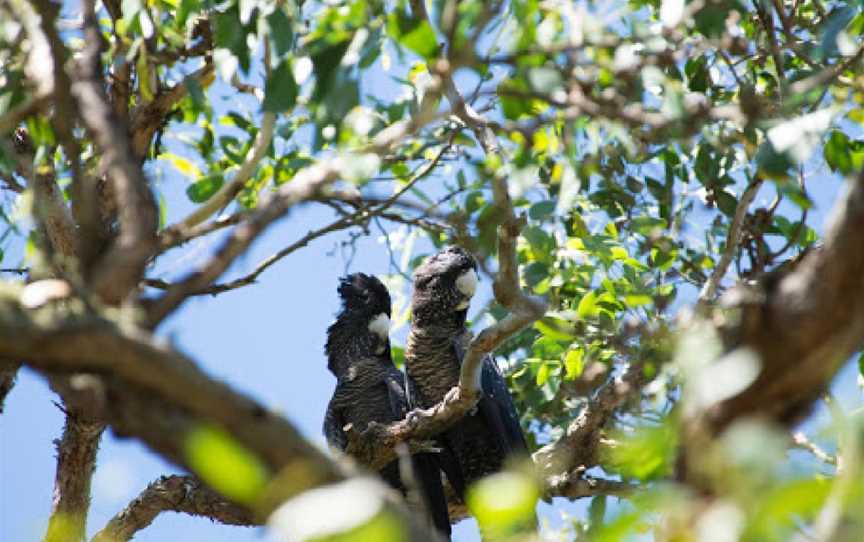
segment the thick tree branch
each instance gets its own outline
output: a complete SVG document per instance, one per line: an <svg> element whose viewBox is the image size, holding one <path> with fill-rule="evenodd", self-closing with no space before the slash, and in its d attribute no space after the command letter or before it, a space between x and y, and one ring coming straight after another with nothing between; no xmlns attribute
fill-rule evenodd
<svg viewBox="0 0 864 542"><path fill-rule="evenodd" d="M636 363L627 367L622 374L616 377L593 397L567 429L564 435L556 441L545 446L533 454L534 462L543 480L546 488L568 487L567 481L575 472L597 465L597 452L599 441L599 431L604 427L616 410L638 395L647 381L642 363Z"/></svg>
<svg viewBox="0 0 864 542"><path fill-rule="evenodd" d="M252 454L268 473L271 482L253 505L264 518L284 501L314 487L327 484L338 486L348 473L303 439L295 428L285 420L201 372L191 360L165 346L157 345L152 337L132 330L123 331L104 319L75 313L81 306L73 300L26 311L17 298L26 294L26 287L23 292L7 289L0 294L0 357L26 360L27 364L46 375L88 372L100 376L105 389L104 418L119 434L138 437L168 460L200 474L202 467L189 453L189 437L203 430L225 431L226 437ZM382 506L411 528L410 540L428 540L429 536L417 530L382 487L382 494L368 496L382 499Z"/></svg>
<svg viewBox="0 0 864 542"><path fill-rule="evenodd" d="M57 452L57 463L52 510L44 542L59 542L83 540L86 532L86 524L90 503L90 490L92 475L95 469L99 442L104 429L104 424L67 409L64 430L61 439L55 441Z"/></svg>
<svg viewBox="0 0 864 542"><path fill-rule="evenodd" d="M748 348L757 355L760 363L760 373L746 389L714 406L705 415L704 420L711 432L719 431L741 416L758 415L785 425L792 424L808 411L814 400L827 386L841 364L864 344L864 290L861 286L861 278L864 274L864 190L864 174L857 179L849 182L834 209L826 229L823 247L809 252L794 269L767 286L765 291L754 296L738 295L740 301L734 304L742 313L740 325L728 331L731 348ZM729 303L734 299L734 289L730 294Z"/></svg>
<svg viewBox="0 0 864 542"><path fill-rule="evenodd" d="M92 280L92 288L109 303L117 303L136 287L143 273L144 266L155 248L155 232L158 225L158 215L153 197L131 145L128 129L123 119L118 117L109 104L104 92L100 57L102 40L93 0L84 0L84 18L86 45L79 63L80 78L73 84L72 90L84 123L102 154L101 165L113 186L118 210L119 234L109 252L101 257ZM87 226L82 229L82 236L97 228L95 185L91 185L88 189L77 195L88 200L77 202L88 207L85 213ZM86 237L92 240L100 236Z"/></svg>
<svg viewBox="0 0 864 542"><path fill-rule="evenodd" d="M4 411L5 399L14 386L18 370L20 367L20 363L10 361L0 360L0 415L2 415Z"/></svg>
<svg viewBox="0 0 864 542"><path fill-rule="evenodd" d="M112 518L105 527L93 537L92 542L125 542L133 538L135 534L150 525L160 513L169 511L205 517L223 524L246 526L259 524L251 511L228 502L219 494L201 483L196 477L174 475L161 477L150 484L123 510Z"/></svg>

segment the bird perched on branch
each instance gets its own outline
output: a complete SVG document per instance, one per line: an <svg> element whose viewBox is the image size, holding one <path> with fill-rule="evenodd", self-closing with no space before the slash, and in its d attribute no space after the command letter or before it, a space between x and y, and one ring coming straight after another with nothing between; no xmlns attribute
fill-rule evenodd
<svg viewBox="0 0 864 542"><path fill-rule="evenodd" d="M459 247L450 247L428 258L414 273L414 291L412 299L412 323L405 354L405 362L410 391L422 408L429 408L442 400L449 390L458 385L462 361L471 339L471 334L466 327L466 314L478 283L476 263L469 253ZM457 461L457 473L453 475L451 466L443 465L456 492L464 498L465 486L502 469L506 458L512 454L528 454L527 445L519 423L519 419L502 374L493 358L487 355L482 363L481 376L482 395L476 408L441 436L442 443Z"/></svg>
<svg viewBox="0 0 864 542"><path fill-rule="evenodd" d="M392 363L389 337L391 301L388 289L375 277L358 272L341 279L338 292L342 302L342 308L335 321L327 330L326 352L330 371L337 377L337 385L327 409L323 429L329 445L344 451L348 445L348 425L361 432L372 422L387 424L403 419L410 409L404 387L404 376ZM412 455L413 481L404 480L400 473L399 459L391 462L379 472L382 477L389 485L402 492L412 510L421 510L439 532L449 538L451 527L437 457L433 452Z"/></svg>

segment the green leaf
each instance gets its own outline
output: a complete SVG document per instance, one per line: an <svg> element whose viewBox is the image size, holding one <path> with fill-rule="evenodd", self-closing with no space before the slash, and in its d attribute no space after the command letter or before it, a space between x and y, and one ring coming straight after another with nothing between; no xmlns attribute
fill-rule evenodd
<svg viewBox="0 0 864 542"><path fill-rule="evenodd" d="M237 6L236 5L223 12L216 12L213 16L215 20L214 45L218 48L223 48L228 50L236 57L243 72L247 74L251 63L250 54L250 50L247 46L247 36L250 32L249 28L241 23Z"/></svg>
<svg viewBox="0 0 864 542"><path fill-rule="evenodd" d="M535 507L539 495L536 485L530 476L516 472L501 472L482 479L469 489L467 500L468 508L477 520L485 538L500 539L527 530L533 530L535 521Z"/></svg>
<svg viewBox="0 0 864 542"><path fill-rule="evenodd" d="M551 366L547 361L542 361L539 365L535 380L535 382L538 387L542 387L547 381L551 373Z"/></svg>
<svg viewBox="0 0 864 542"><path fill-rule="evenodd" d="M721 212L730 217L734 216L735 211L737 207L738 202L735 196L724 190L717 190L714 194L716 203Z"/></svg>
<svg viewBox="0 0 864 542"><path fill-rule="evenodd" d="M497 89L498 96L504 116L508 119L513 120L517 120L523 116L532 114L532 105L531 100L527 99L523 96L513 94L523 93L528 91L528 85L521 79L506 79L501 82Z"/></svg>
<svg viewBox="0 0 864 542"><path fill-rule="evenodd" d="M652 297L648 295L642 294L628 294L624 296L625 303L630 307L635 307L647 305L650 305L653 301Z"/></svg>
<svg viewBox="0 0 864 542"><path fill-rule="evenodd" d="M534 220L543 220L549 217L554 213L556 206L556 202L551 200L545 200L532 205L529 210L529 217Z"/></svg>
<svg viewBox="0 0 864 542"><path fill-rule="evenodd" d="M295 105L298 95L299 88L294 78L292 68L290 62L286 59L281 62L277 68L273 71L271 76L267 81L265 87L265 96L263 107L265 111L276 112L281 112L289 110Z"/></svg>
<svg viewBox="0 0 864 542"><path fill-rule="evenodd" d="M575 348L568 351L564 359L565 373L566 380L573 380L577 378L581 375L584 368L584 351L580 348Z"/></svg>
<svg viewBox="0 0 864 542"><path fill-rule="evenodd" d="M535 322L533 327L542 333L544 336L554 340L567 341L572 341L575 335L575 330L571 324L563 319L551 316L547 316Z"/></svg>
<svg viewBox="0 0 864 542"><path fill-rule="evenodd" d="M343 58L350 44L347 40L324 48L311 57L316 78L315 90L312 97L313 101L319 101L332 90L333 77Z"/></svg>
<svg viewBox="0 0 864 542"><path fill-rule="evenodd" d="M603 524L606 510L606 495L598 495L593 497L589 506L589 517L592 528Z"/></svg>
<svg viewBox="0 0 864 542"><path fill-rule="evenodd" d="M387 28L388 34L401 45L414 52L424 59L429 60L437 56L438 50L437 38L434 31L429 22L419 18L410 16L403 9L396 9L388 15Z"/></svg>
<svg viewBox="0 0 864 542"><path fill-rule="evenodd" d="M596 303L597 301L597 297L594 291L588 291L579 302L577 308L577 313L580 318L585 319L598 315L599 310Z"/></svg>
<svg viewBox="0 0 864 542"><path fill-rule="evenodd" d="M766 140L759 148L755 156L756 162L760 173L766 177L781 180L786 180L789 176L789 169L795 164L787 152L779 152L770 141Z"/></svg>
<svg viewBox="0 0 864 542"><path fill-rule="evenodd" d="M277 7L266 19L270 30L269 34L274 46L274 49L278 57L283 57L292 50L294 38L292 25L290 20L285 13L283 9Z"/></svg>
<svg viewBox="0 0 864 542"><path fill-rule="evenodd" d="M202 178L187 187L186 193L190 200L195 203L201 203L207 200L211 197L221 188L224 183L224 179L221 174L214 174Z"/></svg>
<svg viewBox="0 0 864 542"><path fill-rule="evenodd" d="M215 426L203 425L190 432L184 442L184 450L189 466L206 483L230 499L240 503L251 504L260 497L266 486L269 476L266 468L258 458L239 443L227 432Z"/></svg>
<svg viewBox="0 0 864 542"><path fill-rule="evenodd" d="M846 134L838 130L832 130L823 148L823 155L830 168L835 172L839 172L844 175L851 173L853 169L852 153L850 147L850 140Z"/></svg>

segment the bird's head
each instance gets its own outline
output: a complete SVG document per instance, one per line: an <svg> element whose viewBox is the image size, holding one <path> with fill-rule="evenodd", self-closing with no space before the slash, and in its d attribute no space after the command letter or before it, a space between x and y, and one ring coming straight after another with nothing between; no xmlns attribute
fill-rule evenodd
<svg viewBox="0 0 864 542"><path fill-rule="evenodd" d="M362 273L355 273L342 278L337 289L342 305L334 323L328 328L326 349L329 369L338 375L337 358L355 358L372 355L390 357L389 338L391 307L391 300L388 290L378 278Z"/></svg>
<svg viewBox="0 0 864 542"><path fill-rule="evenodd" d="M453 246L429 257L414 272L414 292L412 300L412 310L415 320L435 321L441 319L449 319L454 316L463 323L471 300L476 292L479 279L475 260L465 249Z"/></svg>

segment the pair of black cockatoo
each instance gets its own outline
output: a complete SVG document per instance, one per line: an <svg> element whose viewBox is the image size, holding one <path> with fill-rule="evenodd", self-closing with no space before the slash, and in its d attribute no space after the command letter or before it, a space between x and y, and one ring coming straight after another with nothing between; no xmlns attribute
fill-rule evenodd
<svg viewBox="0 0 864 542"><path fill-rule="evenodd" d="M400 420L414 407L428 408L440 402L448 391L458 384L461 362L471 336L466 327L466 314L478 282L475 260L461 248L451 247L430 257L415 271L412 304L413 318L405 355L405 376L392 363L389 338L391 303L387 289L376 277L359 273L343 278L338 289L343 308L328 330L326 349L329 369L337 376L337 385L325 416L324 433L330 445L344 450L347 444L345 427L349 424L361 432L371 422L388 423ZM422 510L441 534L450 537L450 524L441 476L443 470L457 495L464 499L466 487L484 476L500 471L507 457L515 453L527 453L527 445L503 377L491 356L487 356L482 365L482 396L476 409L439 437L440 453L423 453L412 456L416 484L403 484L397 461L386 466L380 473L387 483L404 493L409 504Z"/></svg>

